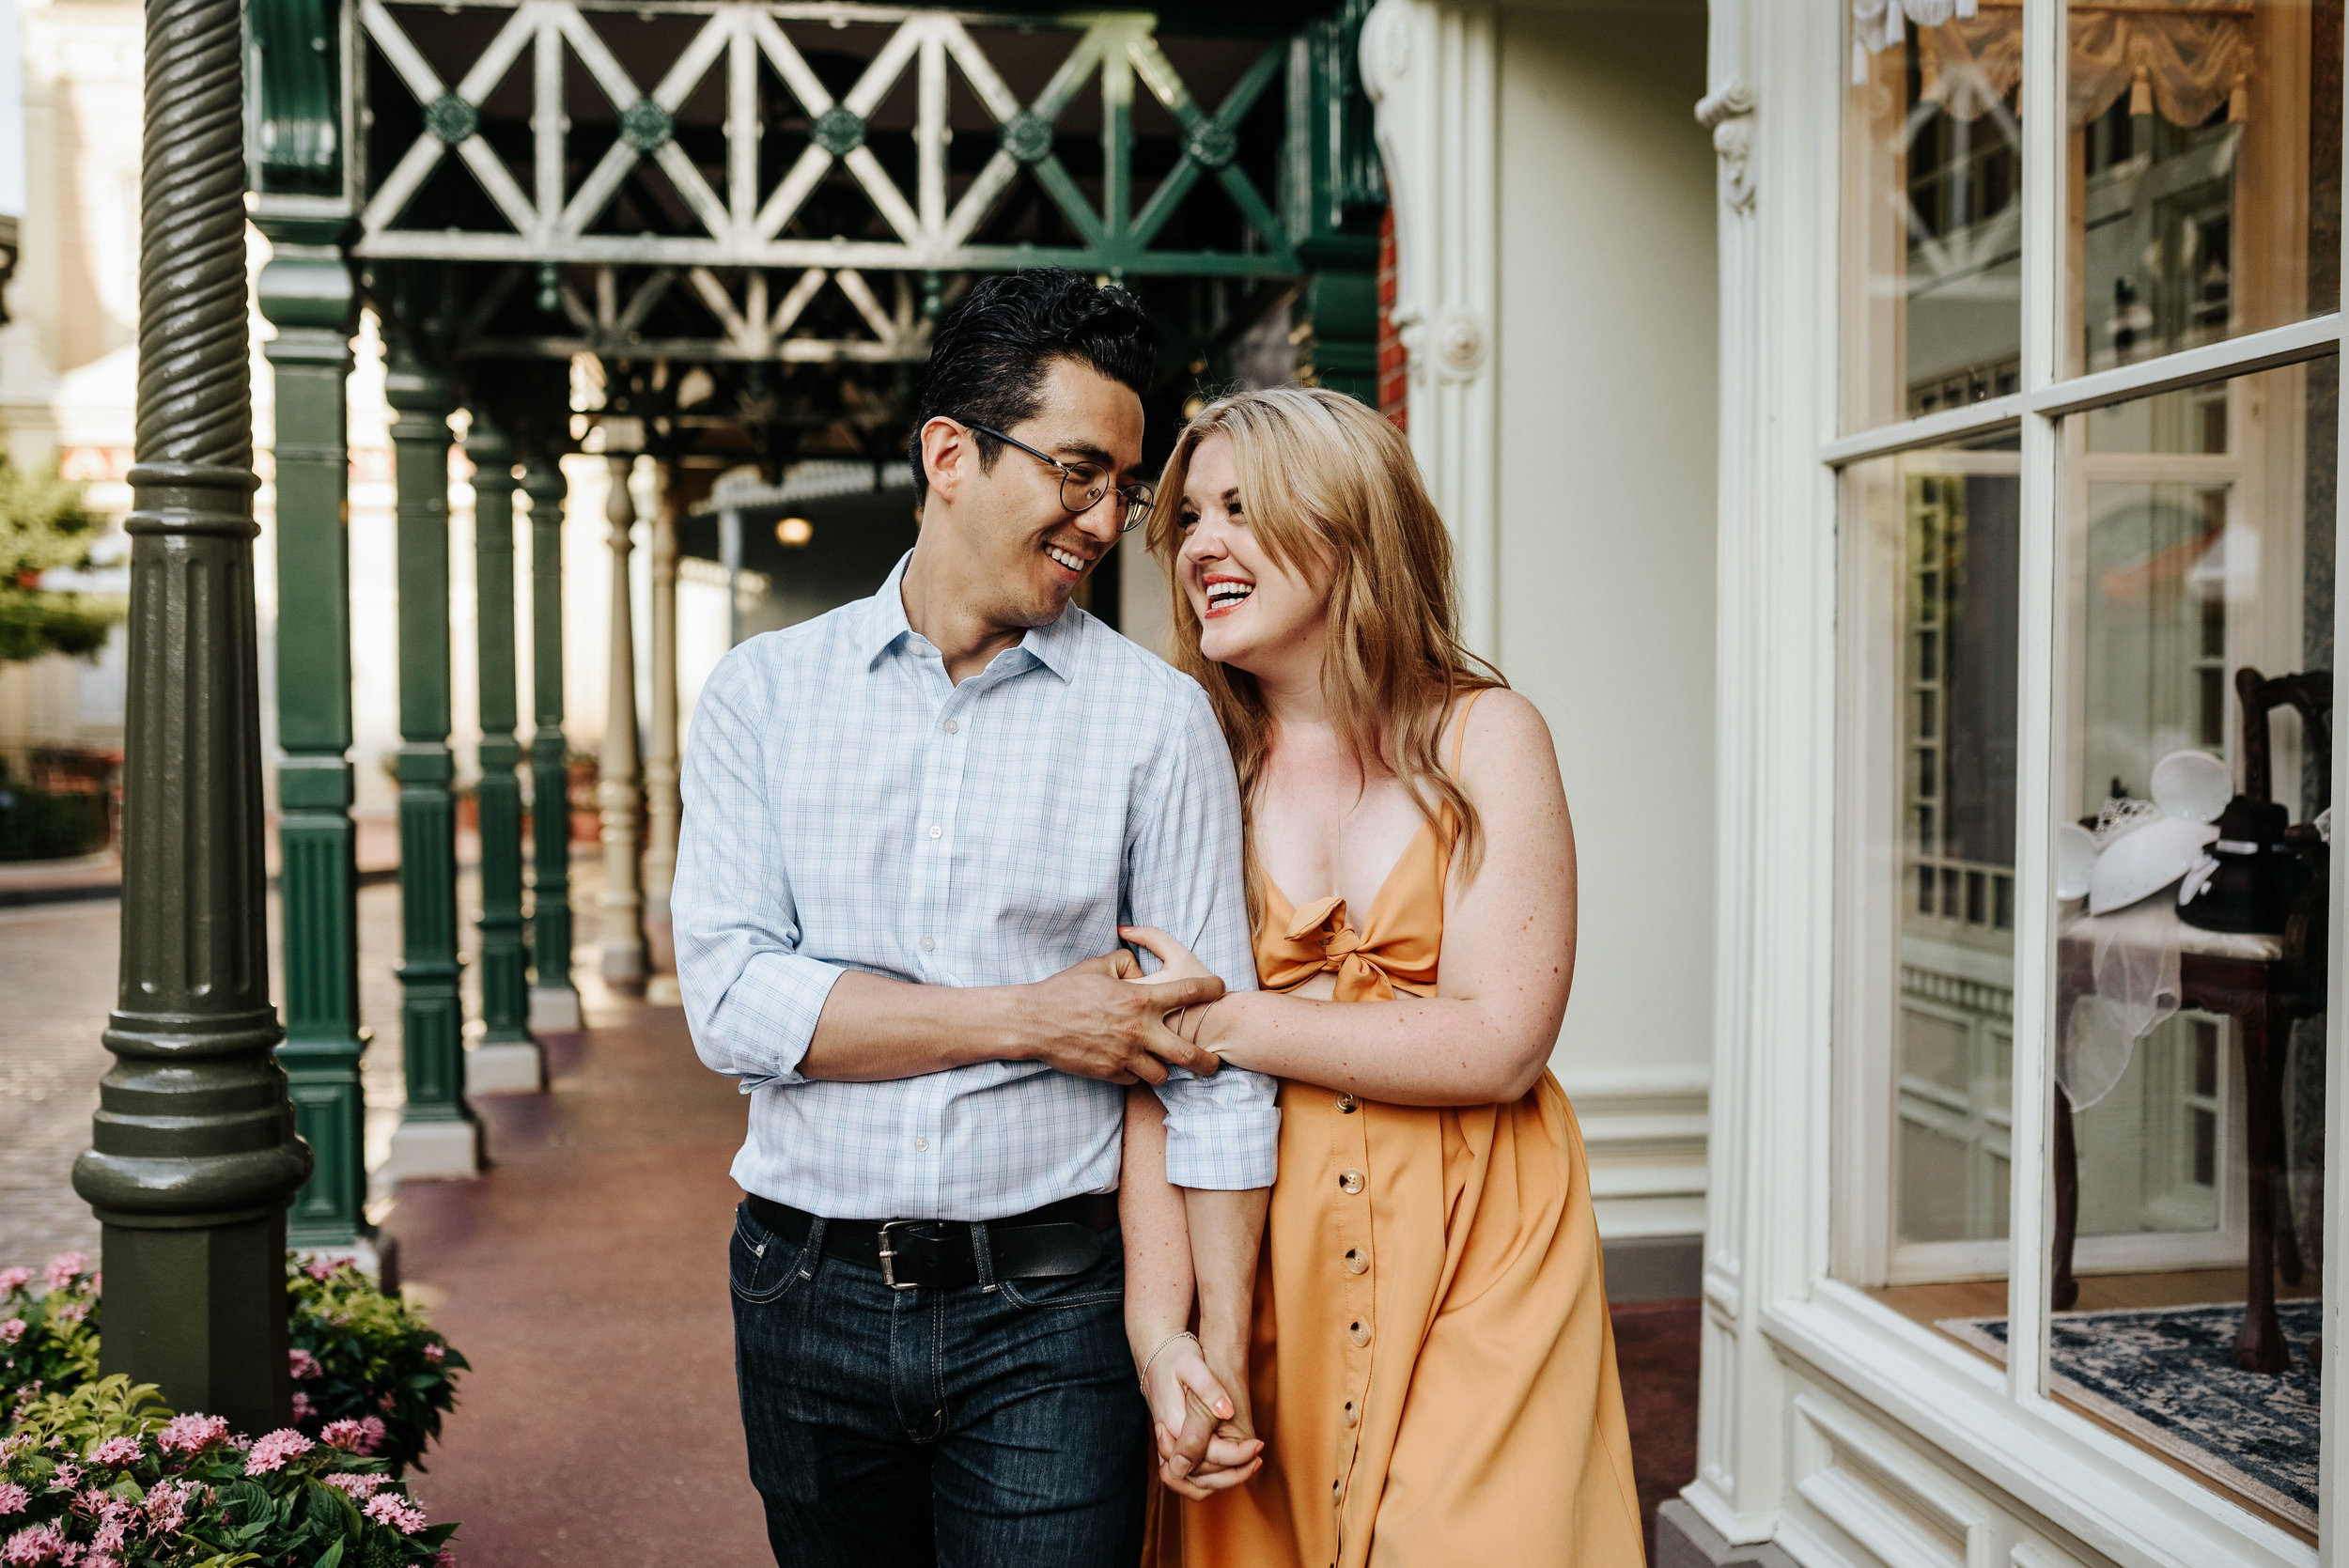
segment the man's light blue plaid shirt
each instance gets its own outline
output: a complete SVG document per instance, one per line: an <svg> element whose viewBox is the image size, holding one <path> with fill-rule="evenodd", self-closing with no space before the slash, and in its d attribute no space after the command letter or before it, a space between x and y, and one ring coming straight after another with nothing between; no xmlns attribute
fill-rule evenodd
<svg viewBox="0 0 2349 1568"><path fill-rule="evenodd" d="M932 986L990 986L1034 982L1116 947L1119 924L1163 927L1236 990L1255 985L1242 880L1240 812L1233 763L1203 691L1074 605L956 687L935 647L909 627L900 594L903 560L876 596L734 649L705 686L693 717L682 783L684 813L672 907L678 979L699 1056L752 1094L748 1136L732 1173L745 1190L831 1218L995 1219L1118 1184L1124 1089L1021 1062L987 1062L893 1082L812 1081L797 1074L832 986L849 968ZM1159 1091L1168 1112L1168 1176L1178 1185L1228 1190L1271 1184L1279 1122L1274 1080L1229 1065L1206 1079L1179 1074Z"/></svg>

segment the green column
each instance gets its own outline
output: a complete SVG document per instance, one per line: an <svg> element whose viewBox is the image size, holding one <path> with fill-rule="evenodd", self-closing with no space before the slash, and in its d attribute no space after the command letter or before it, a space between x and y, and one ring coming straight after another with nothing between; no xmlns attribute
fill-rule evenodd
<svg viewBox="0 0 2349 1568"><path fill-rule="evenodd" d="M278 1427L289 1413L283 1251L288 1202L311 1171L273 1052L283 1034L269 994L257 628L251 545L255 537L244 233L240 7L236 0L151 0L146 10L138 396L132 494L118 1002L102 1039L117 1060L102 1079L91 1146L74 1163L73 1184L101 1220L107 1289L101 1371L156 1383L173 1406L213 1412L248 1434Z"/></svg>
<svg viewBox="0 0 2349 1568"><path fill-rule="evenodd" d="M579 999L570 970L573 938L568 873L570 831L567 743L564 734L563 507L568 488L554 452L540 446L527 454L521 486L529 500L532 538L532 629L535 731L530 745L533 810L533 897L531 1025L540 1031L575 1031L583 1025Z"/></svg>
<svg viewBox="0 0 2349 1568"><path fill-rule="evenodd" d="M450 398L445 381L402 341L391 356L386 380L396 456L399 720L402 742L397 757L404 954L399 970L406 1106L393 1146L392 1165L398 1177L469 1176L478 1170L478 1132L462 1097L462 1032L456 892L454 768L449 744L451 693L447 487Z"/></svg>
<svg viewBox="0 0 2349 1568"><path fill-rule="evenodd" d="M529 987L523 909L521 748L516 739L516 649L513 505L514 446L487 411L474 409L464 446L475 469L474 479L479 725L477 803L480 843L482 1028L466 1063L466 1086L469 1093L535 1092L543 1086L539 1052L528 1031Z"/></svg>
<svg viewBox="0 0 2349 1568"><path fill-rule="evenodd" d="M264 219L273 254L258 283L259 302L276 334L265 349L275 377L275 539L278 586L277 659L281 891L287 1036L276 1055L288 1079L299 1130L317 1157L312 1176L297 1197L288 1219L289 1239L299 1246L348 1246L361 1235L366 1183L360 1063L368 1038L359 1021L352 770L345 383L350 368L350 330L355 297L350 272L336 244L340 221Z"/></svg>

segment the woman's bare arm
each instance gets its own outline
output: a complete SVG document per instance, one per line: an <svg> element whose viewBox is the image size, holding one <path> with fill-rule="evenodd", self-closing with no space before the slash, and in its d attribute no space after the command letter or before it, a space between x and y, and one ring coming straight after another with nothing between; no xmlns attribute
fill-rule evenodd
<svg viewBox="0 0 2349 1568"><path fill-rule="evenodd" d="M1151 1412L1162 1479L1170 1487L1195 1499L1245 1482L1260 1467L1263 1444L1253 1436L1247 1407L1246 1358L1257 1241L1261 1235L1269 1189L1211 1193L1175 1188L1166 1183L1164 1108L1154 1093L1137 1086L1128 1097L1119 1200L1127 1265L1126 1319L1131 1352ZM1203 1305L1198 1341L1182 1338L1192 1317L1195 1245L1206 1240L1211 1250L1198 1275ZM1231 1263L1246 1230L1245 1281L1234 1291ZM1239 1317L1236 1351L1225 1325L1236 1312Z"/></svg>
<svg viewBox="0 0 2349 1568"><path fill-rule="evenodd" d="M1483 819L1484 854L1472 878L1457 857L1448 892L1439 994L1369 1007L1262 992L1232 994L1208 1008L1192 1010L1200 1043L1240 1066L1391 1103L1435 1106L1504 1102L1520 1097L1538 1080L1554 1045L1570 989L1576 948L1575 853L1571 822L1549 733L1533 704L1509 691L1487 692L1470 711L1461 781Z"/></svg>

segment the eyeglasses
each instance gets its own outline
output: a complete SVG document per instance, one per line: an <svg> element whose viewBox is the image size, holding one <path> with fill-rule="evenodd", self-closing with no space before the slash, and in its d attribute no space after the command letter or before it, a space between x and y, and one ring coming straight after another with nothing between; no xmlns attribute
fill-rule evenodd
<svg viewBox="0 0 2349 1568"><path fill-rule="evenodd" d="M1088 461L1066 462L989 427L962 422L969 429L988 435L1019 450L1060 471L1062 502L1071 513L1082 513L1097 505L1111 491L1110 474L1098 464ZM1121 532L1130 532L1145 523L1154 505L1154 491L1148 485L1135 484L1116 489L1124 508L1119 526Z"/></svg>

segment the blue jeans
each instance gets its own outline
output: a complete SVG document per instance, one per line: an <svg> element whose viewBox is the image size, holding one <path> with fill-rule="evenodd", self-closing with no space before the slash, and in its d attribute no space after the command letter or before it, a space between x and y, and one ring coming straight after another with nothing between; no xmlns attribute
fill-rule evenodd
<svg viewBox="0 0 2349 1568"><path fill-rule="evenodd" d="M1073 1278L994 1281L984 1229L975 1232L982 1281L969 1288L891 1290L877 1272L821 1254L820 1223L798 1248L763 1228L740 1206L729 1253L739 1385L752 1478L765 1502L770 1545L782 1568L892 1568L936 1563L951 1568L1129 1568L1139 1560L1144 1510L1146 1421L1122 1325L1123 1259L1117 1230L1107 1232L1102 1261Z"/></svg>

